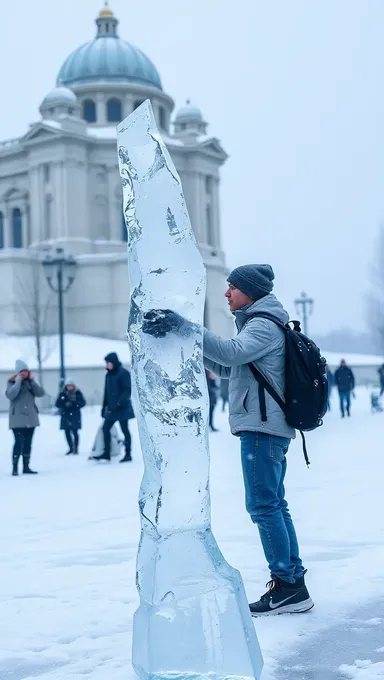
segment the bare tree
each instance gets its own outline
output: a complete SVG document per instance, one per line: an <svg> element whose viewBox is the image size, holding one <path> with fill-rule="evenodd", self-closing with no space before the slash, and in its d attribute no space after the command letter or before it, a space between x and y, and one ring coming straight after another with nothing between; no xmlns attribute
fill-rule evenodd
<svg viewBox="0 0 384 680"><path fill-rule="evenodd" d="M372 289L368 299L368 306L369 322L372 329L374 340L378 350L384 355L384 226L381 226L375 248L375 255L371 270L371 278Z"/></svg>
<svg viewBox="0 0 384 680"><path fill-rule="evenodd" d="M49 335L49 318L52 311L52 293L46 283L41 262L41 258L38 253L33 253L28 264L28 272L23 269L23 273L17 276L18 301L20 316L20 324L23 335L27 335L32 337L35 345L35 352L38 369L39 381L42 386L43 382L43 365L54 349L54 338Z"/></svg>

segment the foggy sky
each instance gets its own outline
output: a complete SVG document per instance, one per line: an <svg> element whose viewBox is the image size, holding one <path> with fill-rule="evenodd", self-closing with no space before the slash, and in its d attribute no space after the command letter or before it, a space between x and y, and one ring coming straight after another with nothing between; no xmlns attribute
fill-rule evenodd
<svg viewBox="0 0 384 680"><path fill-rule="evenodd" d="M152 59L160 73L165 91L181 106L187 97L202 109L212 135L219 137L230 157L222 174L222 234L229 267L248 262L270 262L276 271L276 291L294 317L293 299L304 289L316 300L311 329L321 331L345 325L365 329L364 296L368 289L369 263L374 253L374 240L384 217L384 4L382 0L241 0L231 4L218 0L194 0L190 4L174 0L139 0L110 0L110 5L120 20L119 35L141 48ZM1 86L0 139L24 134L30 123L39 119L38 105L53 86L61 64L72 50L95 36L94 20L103 3L97 0L67 0L58 4L47 0L0 2L3 29L0 44Z"/></svg>

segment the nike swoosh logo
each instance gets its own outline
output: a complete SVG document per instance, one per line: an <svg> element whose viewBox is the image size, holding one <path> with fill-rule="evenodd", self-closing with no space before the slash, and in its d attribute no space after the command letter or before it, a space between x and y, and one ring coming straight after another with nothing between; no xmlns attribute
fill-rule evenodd
<svg viewBox="0 0 384 680"><path fill-rule="evenodd" d="M269 604L272 610L273 609L280 607L282 605L296 596L297 593L292 594L294 595L288 597L276 604L275 604L271 601Z"/></svg>

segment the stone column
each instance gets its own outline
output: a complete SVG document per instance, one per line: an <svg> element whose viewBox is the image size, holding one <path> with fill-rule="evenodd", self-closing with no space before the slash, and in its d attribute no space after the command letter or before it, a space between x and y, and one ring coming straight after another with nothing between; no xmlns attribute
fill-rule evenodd
<svg viewBox="0 0 384 680"><path fill-rule="evenodd" d="M63 209L64 201L62 181L62 170L63 162L59 160L59 162L52 164L52 177L53 193L55 197L54 206L54 217L53 221L55 225L55 230L51 237L55 239L59 238L63 236Z"/></svg>
<svg viewBox="0 0 384 680"><path fill-rule="evenodd" d="M213 177L213 185L212 192L213 190L212 199L212 207L214 224L215 242L215 247L219 250L221 250L221 236L220 213L220 202L219 198L220 180L218 177Z"/></svg>
<svg viewBox="0 0 384 680"><path fill-rule="evenodd" d="M196 172L190 177L193 187L193 200L191 221L198 244L206 243L205 228L205 216L203 212L205 208L205 201L202 192L202 177L201 173Z"/></svg>
<svg viewBox="0 0 384 680"><path fill-rule="evenodd" d="M30 229L31 235L31 242L35 244L41 240L40 235L41 222L42 216L41 211L40 196L39 169L39 165L35 165L29 168L30 188L30 215L31 225ZM9 231L9 239L11 243L10 232L10 228Z"/></svg>
<svg viewBox="0 0 384 680"><path fill-rule="evenodd" d="M10 212L9 205L6 201L1 207L1 211L4 217L3 226L4 234L3 236L4 240L4 248L8 248L12 247L11 231L10 218Z"/></svg>
<svg viewBox="0 0 384 680"><path fill-rule="evenodd" d="M96 96L96 112L97 124L102 126L107 124L106 111L106 101L104 93L98 93Z"/></svg>
<svg viewBox="0 0 384 680"><path fill-rule="evenodd" d="M121 236L118 228L116 210L116 200L115 191L118 184L119 178L117 166L108 166L107 168L108 206L108 217L109 229L108 240L121 240Z"/></svg>
<svg viewBox="0 0 384 680"><path fill-rule="evenodd" d="M129 115L133 110L133 99L132 95L128 94L126 94L123 99L123 116L125 117Z"/></svg>
<svg viewBox="0 0 384 680"><path fill-rule="evenodd" d="M23 204L22 217L22 229L23 247L28 248L31 243L30 218L29 199L28 194L24 196Z"/></svg>

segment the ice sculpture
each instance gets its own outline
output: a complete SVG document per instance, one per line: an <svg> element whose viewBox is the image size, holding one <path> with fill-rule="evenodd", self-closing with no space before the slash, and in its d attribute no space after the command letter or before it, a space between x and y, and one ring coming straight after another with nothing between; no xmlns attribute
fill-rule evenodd
<svg viewBox="0 0 384 680"><path fill-rule="evenodd" d="M128 236L128 253L131 294L128 334L132 358L133 390L145 467L139 500L142 528L137 564L137 585L141 603L134 617L133 640L133 666L142 679L168 678L260 678L262 660L240 574L226 563L213 536L210 526L209 453L207 430L208 401L202 351L202 324L205 296L205 269L191 227L178 174L156 127L151 105L148 100L118 126L118 158L124 194L124 210ZM172 332L160 340L142 332L143 314L153 309L171 308L195 323L186 337Z"/></svg>

